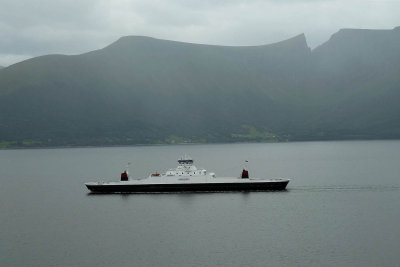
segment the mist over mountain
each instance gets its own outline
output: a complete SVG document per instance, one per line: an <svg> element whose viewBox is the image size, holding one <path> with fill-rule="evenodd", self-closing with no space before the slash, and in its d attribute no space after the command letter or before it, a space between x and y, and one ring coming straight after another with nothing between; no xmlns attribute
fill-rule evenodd
<svg viewBox="0 0 400 267"><path fill-rule="evenodd" d="M191 44L137 36L124 37L102 49L75 56L51 55L34 58L0 70L0 140L2 146L25 145L91 145L190 142L219 142L303 140L400 138L400 109L398 103L400 96L400 29L396 28L392 30L366 30L350 29L340 30L325 43L311 51L303 34L282 42L260 46L235 47Z"/></svg>
<svg viewBox="0 0 400 267"><path fill-rule="evenodd" d="M316 48L313 52L313 72L315 76L316 88L325 92L327 100L325 112L321 114L321 121L326 120L320 125L331 132L337 131L350 137L353 135L368 138L398 138L400 134L400 110L399 106L400 94L400 26L392 30L373 30L343 29L332 36L329 41Z"/></svg>

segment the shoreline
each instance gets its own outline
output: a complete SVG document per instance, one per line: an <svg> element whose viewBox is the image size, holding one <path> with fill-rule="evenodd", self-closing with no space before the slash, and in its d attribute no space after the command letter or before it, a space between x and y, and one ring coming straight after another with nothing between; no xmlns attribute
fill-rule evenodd
<svg viewBox="0 0 400 267"><path fill-rule="evenodd" d="M120 144L108 145L104 144L98 145L72 145L38 146L20 146L0 147L0 151L3 150L23 150L30 149L34 150L39 149L62 149L89 148L104 148L127 147L133 147L156 146L172 146L177 145L181 146L186 145L213 145L217 144L221 145L238 144L271 144L286 143L323 142L341 142L356 141L360 142L369 141L400 141L400 138L372 138L370 139L318 139L296 140L274 141L250 141L246 142L242 141L238 142L194 142L172 143L156 143L134 144Z"/></svg>

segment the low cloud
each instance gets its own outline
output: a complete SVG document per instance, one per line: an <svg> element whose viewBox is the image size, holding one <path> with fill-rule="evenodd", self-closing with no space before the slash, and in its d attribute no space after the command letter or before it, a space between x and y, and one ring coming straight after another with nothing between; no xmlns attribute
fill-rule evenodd
<svg viewBox="0 0 400 267"><path fill-rule="evenodd" d="M273 0L265 1L257 0L251 1L239 0L227 1L196 0L192 1L180 0L138 0L134 1L124 0L90 0L80 1L60 0L56 1L48 0L34 1L18 0L8 1L0 0L0 65L8 65L30 57L54 53L77 54L101 48L126 35L141 35L186 42L225 45L258 45L272 43L289 38L304 32L310 46L314 47L329 39L330 35L342 28L392 28L400 25L400 1L327 0L323 1L310 0L284 1Z"/></svg>

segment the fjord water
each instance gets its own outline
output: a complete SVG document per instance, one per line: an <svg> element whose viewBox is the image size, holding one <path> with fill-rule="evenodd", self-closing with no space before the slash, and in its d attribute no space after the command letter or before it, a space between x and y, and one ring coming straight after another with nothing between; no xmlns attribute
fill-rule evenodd
<svg viewBox="0 0 400 267"><path fill-rule="evenodd" d="M310 142L296 143L141 146L128 147L0 150L0 214L1 218L0 237L0 266L243 266L398 266L400 256L400 141L347 141L343 142ZM185 154L192 155L197 166L216 172L217 176L238 176L245 160L249 161L250 175L264 178L283 177L292 178L286 192L149 194L97 195L89 194L83 183L88 181L117 180L126 163L131 162L130 174L134 177L143 177L154 171L163 171L176 165L177 158Z"/></svg>

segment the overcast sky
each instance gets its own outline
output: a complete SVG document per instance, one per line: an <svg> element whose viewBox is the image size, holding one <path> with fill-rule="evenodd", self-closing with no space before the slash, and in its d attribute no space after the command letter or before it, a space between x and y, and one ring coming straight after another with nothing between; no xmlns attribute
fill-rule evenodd
<svg viewBox="0 0 400 267"><path fill-rule="evenodd" d="M7 66L22 60L40 55L57 53L64 54L78 54L102 48L115 41L121 36L132 35L140 35L179 41L208 44L229 45L258 45L267 44L287 39L304 32L311 49L328 40L331 35L342 28L390 29L400 25L400 0L238 0L35 0L0 0L0 65Z"/></svg>

